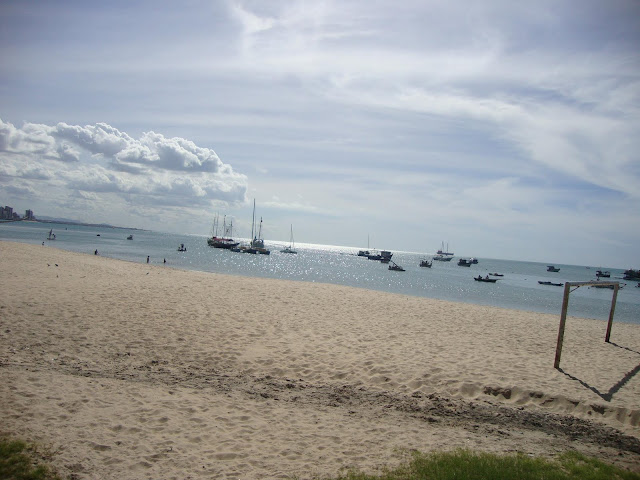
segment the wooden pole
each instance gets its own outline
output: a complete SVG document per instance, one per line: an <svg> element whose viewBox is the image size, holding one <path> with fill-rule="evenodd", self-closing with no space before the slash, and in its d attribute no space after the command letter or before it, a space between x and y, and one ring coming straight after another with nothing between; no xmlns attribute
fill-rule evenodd
<svg viewBox="0 0 640 480"><path fill-rule="evenodd" d="M605 342L609 343L615 309L616 301L619 288L619 283L615 283L614 287L614 291L612 296L612 300L610 312L607 329L606 333Z"/></svg>
<svg viewBox="0 0 640 480"><path fill-rule="evenodd" d="M569 282L565 283L565 284L561 314L558 336L557 341L556 353L555 357L554 368L558 369L559 367L562 349L568 306L569 295L571 286Z"/></svg>

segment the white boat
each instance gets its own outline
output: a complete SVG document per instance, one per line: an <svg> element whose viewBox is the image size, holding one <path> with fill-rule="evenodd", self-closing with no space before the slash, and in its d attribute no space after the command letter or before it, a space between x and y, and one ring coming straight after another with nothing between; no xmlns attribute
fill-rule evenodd
<svg viewBox="0 0 640 480"><path fill-rule="evenodd" d="M51 229L47 238L47 240L54 240L56 239L56 235L53 233L52 229Z"/></svg>
<svg viewBox="0 0 640 480"><path fill-rule="evenodd" d="M451 256L445 256L441 254L438 254L433 257L433 260L438 261L448 262L452 260L453 257Z"/></svg>
<svg viewBox="0 0 640 480"><path fill-rule="evenodd" d="M269 255L270 251L264 247L264 241L261 236L262 224L262 218L260 219L260 223L259 230L257 235L255 235L255 198L254 200L254 204L252 222L252 231L251 235L252 239L248 248L244 249L244 252L247 253Z"/></svg>
<svg viewBox="0 0 640 480"><path fill-rule="evenodd" d="M294 242L292 230L292 226L291 224L290 243L289 245L280 251L283 253L297 254L297 252L294 248Z"/></svg>

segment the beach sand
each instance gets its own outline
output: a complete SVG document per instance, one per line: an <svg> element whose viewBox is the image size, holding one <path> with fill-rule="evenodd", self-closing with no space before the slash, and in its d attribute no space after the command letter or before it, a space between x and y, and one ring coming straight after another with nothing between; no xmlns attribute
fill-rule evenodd
<svg viewBox="0 0 640 480"><path fill-rule="evenodd" d="M332 285L199 273L62 251L48 246L0 242L0 432L43 444L55 451L53 466L77 479L183 479L190 478L259 479L328 476L352 467L373 473L404 460L411 450L430 451L462 447L482 451L551 456L570 448L640 472L640 325L614 323L610 344L604 342L606 321L568 318L560 372L553 368L559 316L448 302Z"/></svg>

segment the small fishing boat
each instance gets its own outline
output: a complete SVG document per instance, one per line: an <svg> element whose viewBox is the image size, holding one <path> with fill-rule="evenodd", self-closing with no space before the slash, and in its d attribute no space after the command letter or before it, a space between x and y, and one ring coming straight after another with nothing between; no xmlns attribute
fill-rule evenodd
<svg viewBox="0 0 640 480"><path fill-rule="evenodd" d="M472 265L472 261L470 260L460 258L458 262L458 266L469 267Z"/></svg>
<svg viewBox="0 0 640 480"><path fill-rule="evenodd" d="M596 273L596 277L601 278L610 278L610 272L608 271L597 270Z"/></svg>
<svg viewBox="0 0 640 480"><path fill-rule="evenodd" d="M129 240L133 240L133 235L130 235L125 239Z"/></svg>
<svg viewBox="0 0 640 480"><path fill-rule="evenodd" d="M490 276L503 277L504 275L505 274L495 273L489 273Z"/></svg>
<svg viewBox="0 0 640 480"><path fill-rule="evenodd" d="M542 285L558 286L562 286L565 284L561 283L556 283L548 281L538 281L538 283Z"/></svg>
<svg viewBox="0 0 640 480"><path fill-rule="evenodd" d="M182 252L186 252L187 250L187 249L183 243L178 247L177 251Z"/></svg>
<svg viewBox="0 0 640 480"><path fill-rule="evenodd" d="M389 263L393 255L393 253L385 250L379 251L374 250L368 254L367 257L370 260L380 261L383 263Z"/></svg>
<svg viewBox="0 0 640 480"><path fill-rule="evenodd" d="M547 271L552 272L559 272L560 270L560 268L556 268L554 265L550 265L548 266L547 267Z"/></svg>
<svg viewBox="0 0 640 480"><path fill-rule="evenodd" d="M622 277L626 280L633 280L640 279L640 269L636 270L632 269L629 269L624 271L624 277Z"/></svg>
<svg viewBox="0 0 640 480"><path fill-rule="evenodd" d="M420 267L431 268L433 263L432 261L430 262L427 260L421 260L420 265Z"/></svg>
<svg viewBox="0 0 640 480"><path fill-rule="evenodd" d="M388 269L394 271L400 271L404 272L405 270L404 268L394 262L390 261L391 264L389 265Z"/></svg>
<svg viewBox="0 0 640 480"><path fill-rule="evenodd" d="M496 283L498 279L494 278L489 278L489 276L483 277L479 275L478 277L474 277L474 279L475 281L491 283Z"/></svg>

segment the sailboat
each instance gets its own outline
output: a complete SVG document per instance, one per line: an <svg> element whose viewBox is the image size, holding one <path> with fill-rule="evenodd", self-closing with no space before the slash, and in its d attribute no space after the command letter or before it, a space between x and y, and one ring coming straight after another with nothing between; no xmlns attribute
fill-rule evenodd
<svg viewBox="0 0 640 480"><path fill-rule="evenodd" d="M47 240L54 240L56 239L56 235L53 233L52 229L51 229L47 238Z"/></svg>
<svg viewBox="0 0 640 480"><path fill-rule="evenodd" d="M282 253L286 253L297 254L297 252L298 251L294 250L294 243L292 230L292 226L291 224L290 245L281 250Z"/></svg>
<svg viewBox="0 0 640 480"><path fill-rule="evenodd" d="M447 248L445 251L444 246L444 242L442 242L442 247L437 252L438 255L451 256L455 255L454 254L453 252L449 252L448 249L449 246L447 242Z"/></svg>
<svg viewBox="0 0 640 480"><path fill-rule="evenodd" d="M233 224L231 219L229 227L227 227L226 222L226 214L223 220L223 234L221 238L217 236L218 219L217 215L214 221L214 225L212 235L212 237L207 240L208 245L215 248L230 249L236 247L239 243L233 240L232 235Z"/></svg>
<svg viewBox="0 0 640 480"><path fill-rule="evenodd" d="M358 256L367 257L370 255L369 246L369 236L368 234L367 245L367 250L359 250L358 254L357 254Z"/></svg>
<svg viewBox="0 0 640 480"><path fill-rule="evenodd" d="M448 242L447 244L447 248L445 251L444 246L444 242L442 242L442 247L438 250L436 254L433 258L433 260L445 262L451 261L451 258L452 260L454 254L452 252L448 252Z"/></svg>
<svg viewBox="0 0 640 480"><path fill-rule="evenodd" d="M264 247L264 241L262 237L262 225L263 221L261 216L259 229L258 236L252 240L252 247L256 249L259 254L269 255L271 251Z"/></svg>
<svg viewBox="0 0 640 480"><path fill-rule="evenodd" d="M242 249L244 253L260 254L269 255L270 251L264 247L264 241L261 236L262 224L262 217L260 220L260 224L259 231L257 235L255 235L255 198L254 200L254 204L252 222L252 234L251 232L252 239L249 246Z"/></svg>

